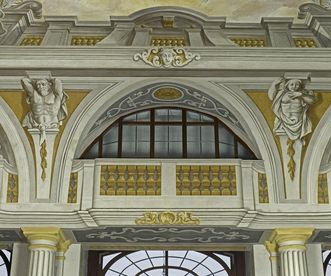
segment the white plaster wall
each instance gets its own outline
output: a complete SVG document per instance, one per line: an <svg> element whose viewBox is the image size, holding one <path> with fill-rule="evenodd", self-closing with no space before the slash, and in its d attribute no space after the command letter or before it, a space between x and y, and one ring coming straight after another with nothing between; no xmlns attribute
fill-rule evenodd
<svg viewBox="0 0 331 276"><path fill-rule="evenodd" d="M266 249L264 245L258 244L254 245L253 246L253 251L254 271L254 275L257 276L271 276L271 264L269 258L269 254Z"/></svg>
<svg viewBox="0 0 331 276"><path fill-rule="evenodd" d="M71 244L69 248L65 255L64 267L64 271L63 276L79 276L84 275L80 273L81 259L82 245L80 244Z"/></svg>
<svg viewBox="0 0 331 276"><path fill-rule="evenodd" d="M29 255L28 248L28 244L20 243L15 243L13 244L12 263L10 276L23 276L28 275L28 265Z"/></svg>
<svg viewBox="0 0 331 276"><path fill-rule="evenodd" d="M306 254L307 258L308 272L309 276L323 276L324 274L323 269L322 250L321 244L307 244L307 249Z"/></svg>

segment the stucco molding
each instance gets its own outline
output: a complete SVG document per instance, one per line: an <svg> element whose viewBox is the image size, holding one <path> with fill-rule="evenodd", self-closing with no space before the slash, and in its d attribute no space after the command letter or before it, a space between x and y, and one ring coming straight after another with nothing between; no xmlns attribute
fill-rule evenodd
<svg viewBox="0 0 331 276"><path fill-rule="evenodd" d="M19 202L29 202L33 196L35 189L34 184L35 180L34 165L34 161L32 151L28 140L26 135L23 130L20 123L17 118L13 112L4 100L0 96L0 112L1 124L7 136L10 137L9 141L11 146L14 153L16 163L20 186L20 195Z"/></svg>

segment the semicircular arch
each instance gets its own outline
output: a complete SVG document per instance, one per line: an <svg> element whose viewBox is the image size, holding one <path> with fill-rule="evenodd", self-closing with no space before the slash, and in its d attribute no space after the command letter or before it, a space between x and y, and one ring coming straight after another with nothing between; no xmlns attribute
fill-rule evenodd
<svg viewBox="0 0 331 276"><path fill-rule="evenodd" d="M210 82L200 83L196 83L191 80L181 80L170 78L162 78L157 80L153 79L143 79L133 82L128 83L123 83L114 87L108 87L101 91L95 91L83 100L85 102L71 117L61 138L60 145L57 159L60 160L55 167L54 175L59 177L56 183L62 183L57 190L57 199L62 201L66 199L67 184L69 180L73 160L81 137L86 137L95 121L102 114L107 111L108 104L118 101L139 87L145 87L146 85L170 82L189 87L194 87L195 90L202 91L214 99L224 104L234 115L240 122L244 129L258 147L261 157L265 162L265 169L268 176L272 194L270 200L277 202L279 199L279 192L284 196L281 162L273 136L263 116L253 102L241 89L218 84L216 85Z"/></svg>
<svg viewBox="0 0 331 276"><path fill-rule="evenodd" d="M32 166L30 164L35 164L30 144L26 135L20 123L15 115L11 109L5 101L0 97L0 109L1 125L3 129L6 134L11 139L8 139L13 152L16 164L19 182L19 202L29 202L35 190L34 184L35 174L34 165Z"/></svg>

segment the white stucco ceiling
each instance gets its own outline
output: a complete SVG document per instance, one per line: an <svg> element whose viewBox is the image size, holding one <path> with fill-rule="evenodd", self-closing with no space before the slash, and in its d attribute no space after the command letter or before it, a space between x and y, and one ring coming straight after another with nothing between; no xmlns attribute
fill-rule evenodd
<svg viewBox="0 0 331 276"><path fill-rule="evenodd" d="M303 3L314 2L313 0L39 0L43 5L43 15L74 15L78 16L80 20L95 20L100 21L109 20L109 15L127 15L144 8L159 6L179 6L193 9L211 16L226 16L229 21L244 21L259 22L261 17L276 16L282 16L297 17L298 6Z"/></svg>

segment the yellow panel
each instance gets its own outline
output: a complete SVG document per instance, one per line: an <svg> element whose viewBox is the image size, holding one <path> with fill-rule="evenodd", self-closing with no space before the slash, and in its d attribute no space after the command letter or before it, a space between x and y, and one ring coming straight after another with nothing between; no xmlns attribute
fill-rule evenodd
<svg viewBox="0 0 331 276"><path fill-rule="evenodd" d="M152 196L161 194L161 166L145 165L107 165L101 165L100 184L100 195L134 196Z"/></svg>
<svg viewBox="0 0 331 276"><path fill-rule="evenodd" d="M99 42L105 38L105 36L74 36L73 38L72 36L71 45L74 46L94 46Z"/></svg>
<svg viewBox="0 0 331 276"><path fill-rule="evenodd" d="M238 38L230 38L234 43L241 47L264 47L266 46L266 42L264 38L247 38L245 37L241 38L237 37Z"/></svg>
<svg viewBox="0 0 331 276"><path fill-rule="evenodd" d="M78 179L78 174L76 171L75 173L71 173L69 186L68 195L68 203L77 203L77 197Z"/></svg>
<svg viewBox="0 0 331 276"><path fill-rule="evenodd" d="M18 201L19 191L19 187L18 176L13 174L8 174L8 178L7 193L7 203L17 203Z"/></svg>
<svg viewBox="0 0 331 276"><path fill-rule="evenodd" d="M224 166L195 165L193 166L176 166L176 195L191 196L203 196L226 195L237 195L236 178L236 171L235 166L228 165Z"/></svg>
<svg viewBox="0 0 331 276"><path fill-rule="evenodd" d="M328 204L329 202L328 185L327 174L320 174L318 178L318 203L321 204Z"/></svg>
<svg viewBox="0 0 331 276"><path fill-rule="evenodd" d="M296 47L299 48L316 48L318 47L314 39L310 38L295 38L294 41Z"/></svg>
<svg viewBox="0 0 331 276"><path fill-rule="evenodd" d="M21 40L20 46L40 46L44 37L39 35L39 36L37 35L33 35L35 36L25 36L22 41Z"/></svg>

